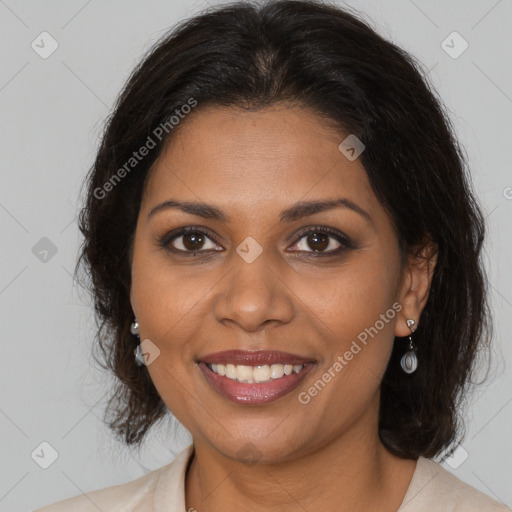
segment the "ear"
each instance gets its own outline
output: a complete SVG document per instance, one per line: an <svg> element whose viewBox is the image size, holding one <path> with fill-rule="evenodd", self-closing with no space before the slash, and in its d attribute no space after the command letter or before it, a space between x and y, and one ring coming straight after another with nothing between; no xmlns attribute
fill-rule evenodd
<svg viewBox="0 0 512 512"><path fill-rule="evenodd" d="M407 325L407 319L413 319L415 322L413 329L417 328L422 310L427 302L434 272L437 261L438 250L438 246L428 236L424 242L409 251L407 258L407 263L403 271L399 301L403 309L399 312L397 322L395 326L395 336L400 337L404 337L411 334L411 330Z"/></svg>

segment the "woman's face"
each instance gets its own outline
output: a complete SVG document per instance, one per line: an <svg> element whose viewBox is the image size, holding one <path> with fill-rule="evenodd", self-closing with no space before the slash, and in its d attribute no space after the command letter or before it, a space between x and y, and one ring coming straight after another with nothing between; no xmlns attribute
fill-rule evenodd
<svg viewBox="0 0 512 512"><path fill-rule="evenodd" d="M230 458L243 458L248 446L264 461L278 461L310 452L350 432L375 436L378 417L379 387L396 336L408 336L405 318L419 319L418 302L409 297L410 280L401 272L398 240L386 212L373 193L360 159L350 160L337 148L344 138L309 111L286 106L250 112L237 109L210 108L198 110L185 119L152 170L143 198L136 230L133 256L131 302L140 325L140 336L149 354L147 369L164 403L195 438ZM286 352L308 362L300 372L278 378L287 368L278 363L292 362L293 356L246 361L213 355L231 377L214 374L204 361L212 354L229 350ZM187 211L167 205L150 214L157 206L167 201L208 204L219 215L216 219L207 207ZM346 200L331 208L296 209L303 202L339 201ZM207 234L194 232L173 236L183 227L196 227ZM242 362L244 366L266 365L270 368L238 368L225 365ZM236 379L261 379L268 382L238 383ZM269 370L276 378L269 381Z"/></svg>

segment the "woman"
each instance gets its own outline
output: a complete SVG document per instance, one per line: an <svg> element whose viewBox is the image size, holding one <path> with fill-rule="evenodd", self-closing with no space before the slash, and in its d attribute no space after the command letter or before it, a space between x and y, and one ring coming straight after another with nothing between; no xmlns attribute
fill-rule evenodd
<svg viewBox="0 0 512 512"><path fill-rule="evenodd" d="M335 7L312 2L284 0L264 5L237 4L210 10L182 24L158 43L131 76L109 121L88 182L87 203L79 221L85 240L79 262L89 269L100 327L97 338L120 385L112 394L110 428L129 445L138 445L154 423L170 411L189 430L194 441L170 464L129 483L88 493L44 508L40 511L296 511L502 511L510 509L457 479L431 459L456 446L462 432L457 410L468 387L476 351L488 343L490 325L481 252L485 228L458 145L443 109L408 54L382 38L356 16Z"/></svg>

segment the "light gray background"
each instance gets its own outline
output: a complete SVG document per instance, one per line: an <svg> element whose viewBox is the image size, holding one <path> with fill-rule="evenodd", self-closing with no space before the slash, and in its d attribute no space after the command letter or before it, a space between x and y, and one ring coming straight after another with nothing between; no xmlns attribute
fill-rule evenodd
<svg viewBox="0 0 512 512"><path fill-rule="evenodd" d="M158 428L140 453L130 451L114 441L100 421L106 378L94 368L89 354L93 332L92 311L87 295L73 289L71 277L80 240L75 220L80 185L92 161L103 121L128 75L145 50L173 24L207 5L205 1L120 1L76 0L65 2L0 0L0 132L1 147L0 220L1 233L0 310L2 341L0 419L1 438L0 507L2 511L24 511L88 491L132 480L170 461L191 439L181 426L176 439L172 429ZM449 109L470 161L475 185L488 221L487 259L492 286L491 300L496 322L493 378L475 394L468 415L468 434L462 446L469 456L458 468L444 466L475 487L512 507L512 444L510 440L512 413L512 344L512 280L510 275L512 194L511 153L512 70L509 33L512 20L511 0L454 1L354 0L347 3L364 12L381 33L420 58ZM30 46L42 31L48 31L60 46L48 59L42 59ZM30 454L45 440L58 451L58 459L46 470L35 463ZM455 30L470 44L467 50L455 60L444 51L440 43ZM58 252L43 263L31 250L43 236L53 241Z"/></svg>

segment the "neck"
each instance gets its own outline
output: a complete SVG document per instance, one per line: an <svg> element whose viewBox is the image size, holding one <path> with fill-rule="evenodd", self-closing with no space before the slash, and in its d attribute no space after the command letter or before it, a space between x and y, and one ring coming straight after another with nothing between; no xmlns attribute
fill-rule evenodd
<svg viewBox="0 0 512 512"><path fill-rule="evenodd" d="M186 476L186 509L194 509L200 512L212 512L221 510L228 512L243 510L254 512L294 512L299 509L344 512L365 511L396 512L403 500L416 466L416 460L402 459L392 454L381 444L377 431L353 429L328 443L302 448L299 455L290 455L286 462L246 464L224 456L207 443L194 441L195 453Z"/></svg>

